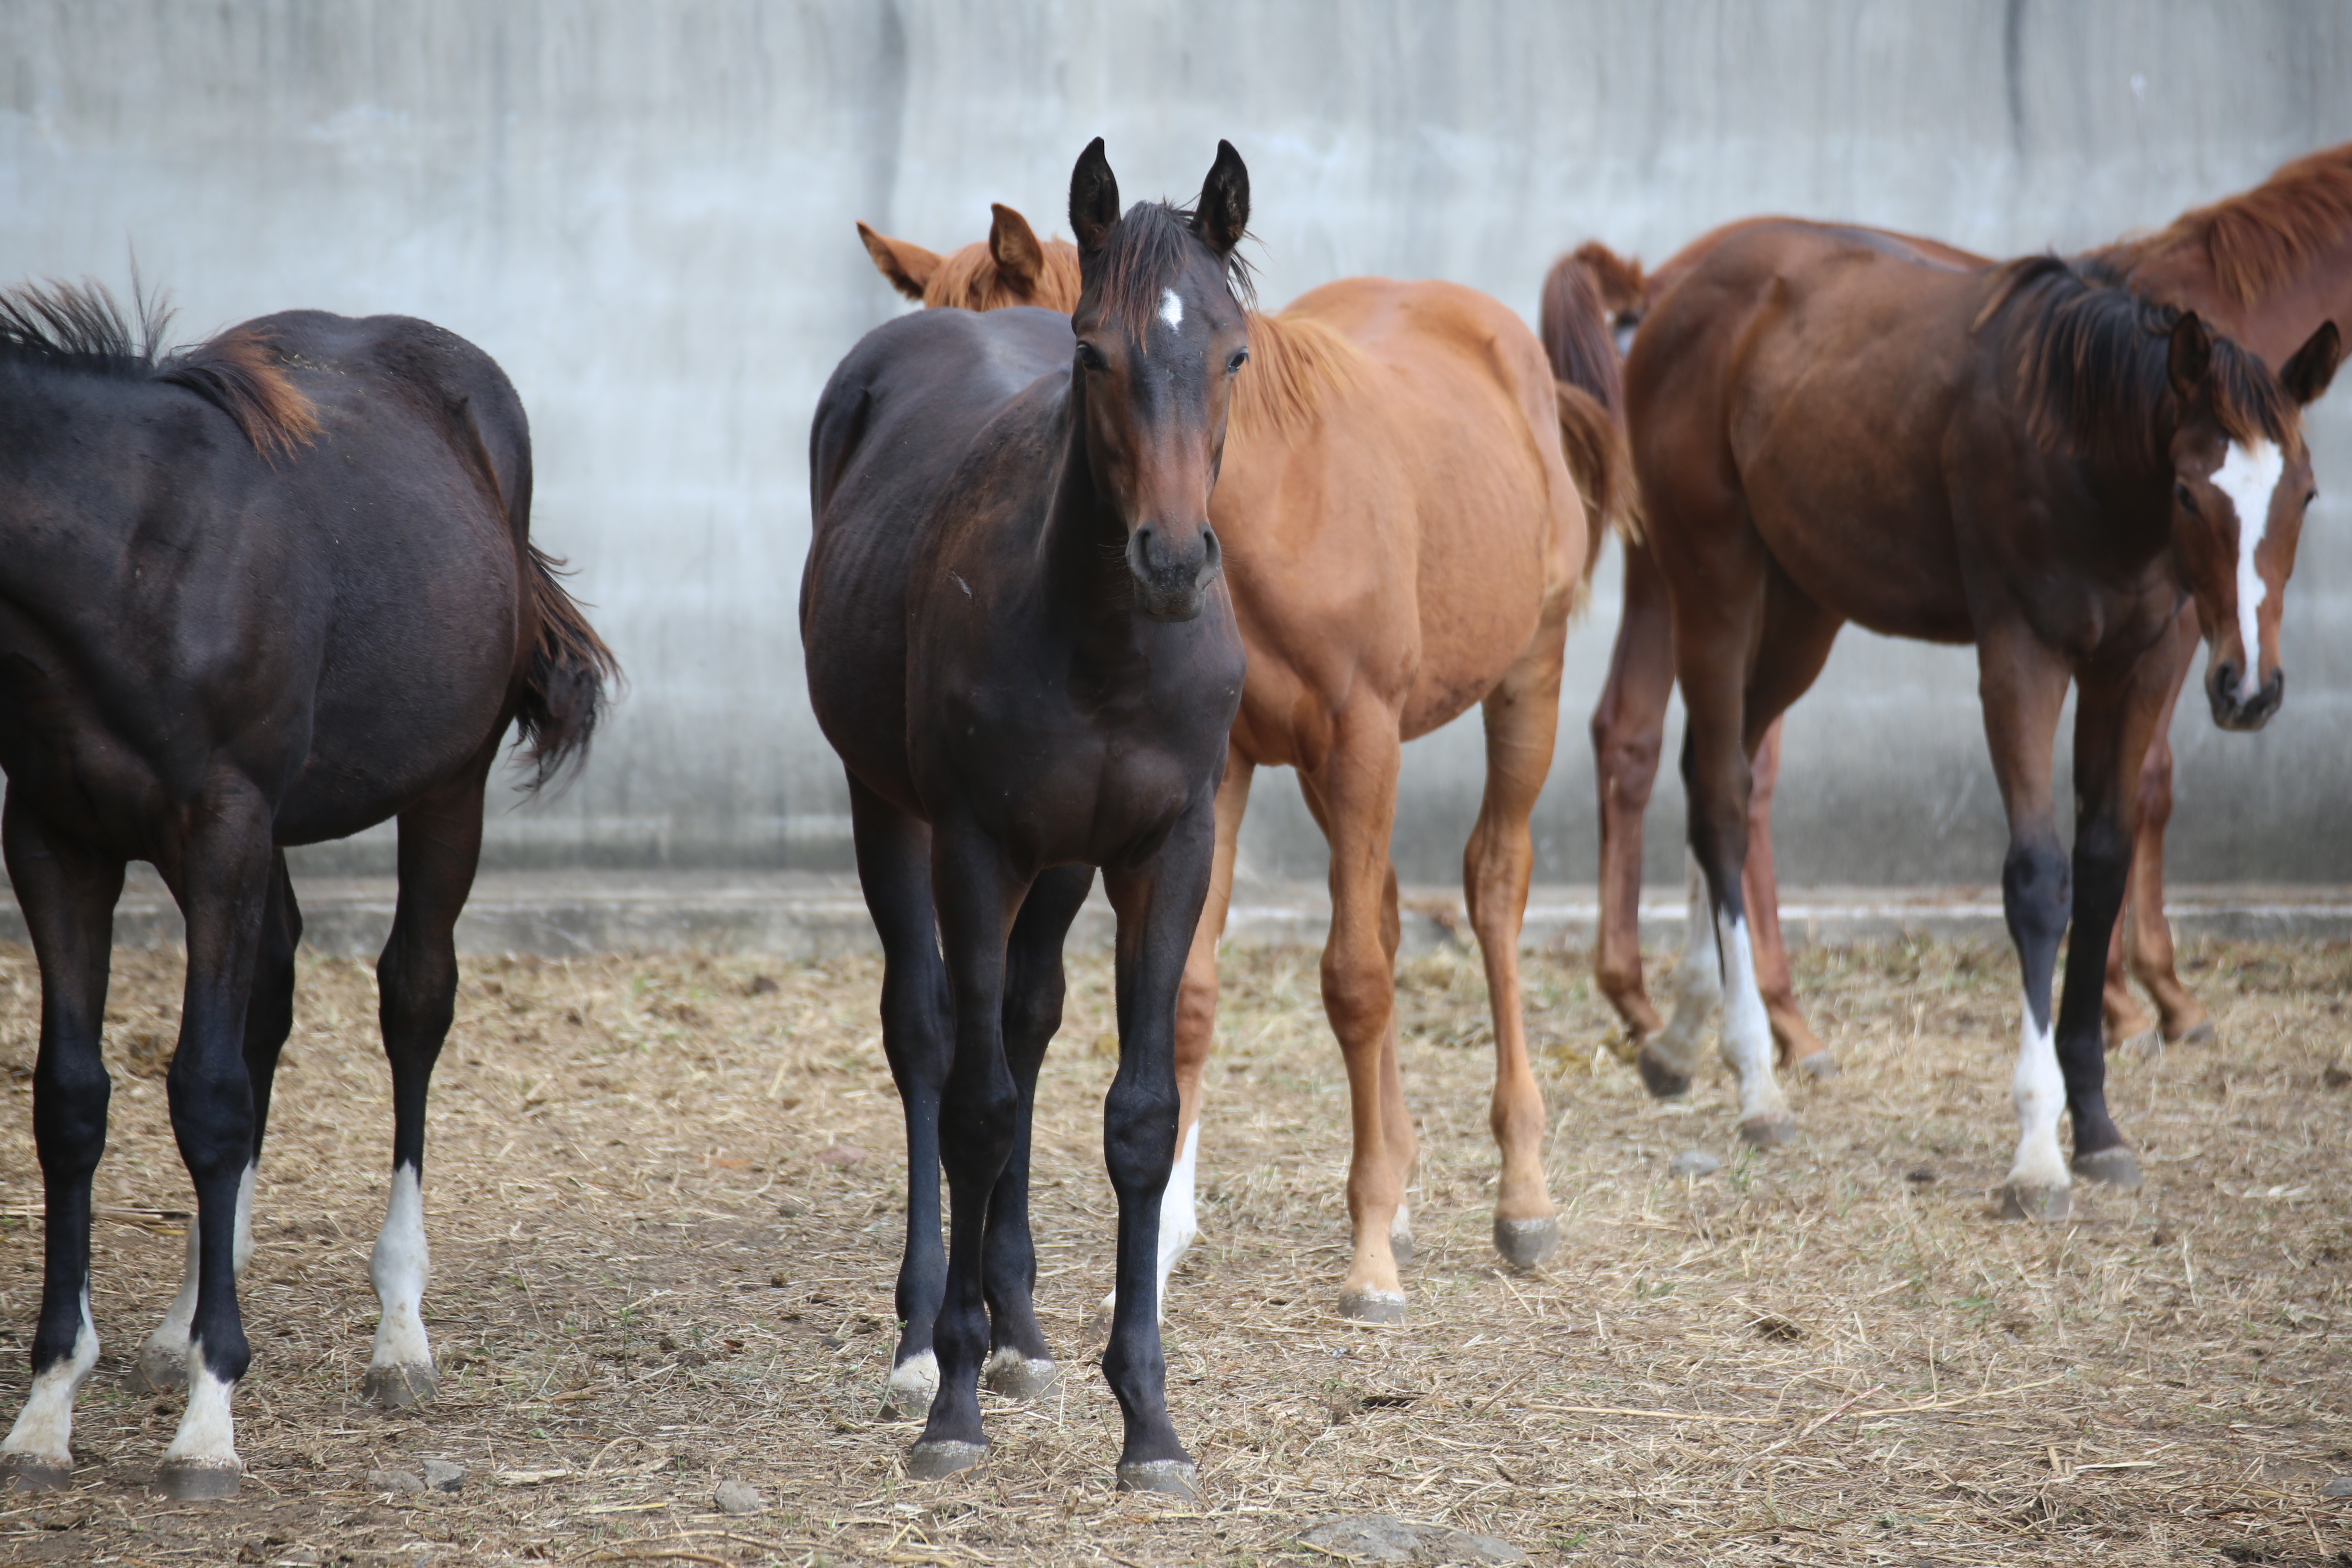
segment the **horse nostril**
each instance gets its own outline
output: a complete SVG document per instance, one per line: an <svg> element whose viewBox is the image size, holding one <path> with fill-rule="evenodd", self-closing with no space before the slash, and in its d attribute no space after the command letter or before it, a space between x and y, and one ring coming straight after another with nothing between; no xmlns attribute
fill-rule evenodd
<svg viewBox="0 0 2352 1568"><path fill-rule="evenodd" d="M1204 526L1202 531L1204 550L1203 576L1213 574L1219 569L1221 563L1221 544L1213 529Z"/></svg>

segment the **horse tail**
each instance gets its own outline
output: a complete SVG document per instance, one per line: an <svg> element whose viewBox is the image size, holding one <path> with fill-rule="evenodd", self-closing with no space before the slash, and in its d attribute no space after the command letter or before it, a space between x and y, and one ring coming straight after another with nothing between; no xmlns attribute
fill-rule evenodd
<svg viewBox="0 0 2352 1568"><path fill-rule="evenodd" d="M1643 532L1640 501L1623 422L1623 393L1620 356L1612 332L1612 319L1635 318L1647 307L1646 282L1639 263L1621 258L1597 242L1590 241L1555 263L1545 279L1540 301L1539 335L1557 382L1559 419L1565 457L1589 505L1627 544L1639 544ZM1585 569L1589 581L1598 552L1589 553Z"/></svg>
<svg viewBox="0 0 2352 1568"><path fill-rule="evenodd" d="M530 595L539 630L516 713L519 743L526 744L533 775L526 788L537 793L583 760L604 707L606 684L619 685L620 670L614 656L587 621L581 605L562 584L565 563L525 541Z"/></svg>

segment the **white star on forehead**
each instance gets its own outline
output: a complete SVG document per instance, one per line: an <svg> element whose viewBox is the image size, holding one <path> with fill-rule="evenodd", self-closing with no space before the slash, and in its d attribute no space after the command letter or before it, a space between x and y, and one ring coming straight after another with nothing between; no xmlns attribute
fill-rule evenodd
<svg viewBox="0 0 2352 1568"><path fill-rule="evenodd" d="M1183 317L1183 306L1181 300L1173 289L1164 289L1160 316L1171 330L1181 327Z"/></svg>

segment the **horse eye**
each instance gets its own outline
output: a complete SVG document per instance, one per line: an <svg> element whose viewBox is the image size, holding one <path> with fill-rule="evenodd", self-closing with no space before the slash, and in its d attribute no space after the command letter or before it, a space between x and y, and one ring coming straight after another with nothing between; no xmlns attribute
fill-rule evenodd
<svg viewBox="0 0 2352 1568"><path fill-rule="evenodd" d="M2197 508L2193 494L2189 487L2183 482L2176 482L2175 490L2176 499L2182 508L2193 515L2197 514Z"/></svg>
<svg viewBox="0 0 2352 1568"><path fill-rule="evenodd" d="M1228 361L1228 374L1235 374L1249 358L1248 352L1244 349L1235 352Z"/></svg>
<svg viewBox="0 0 2352 1568"><path fill-rule="evenodd" d="M1092 371L1100 371L1108 368L1108 361L1099 350L1090 342L1082 342L1078 345L1080 363L1087 369Z"/></svg>

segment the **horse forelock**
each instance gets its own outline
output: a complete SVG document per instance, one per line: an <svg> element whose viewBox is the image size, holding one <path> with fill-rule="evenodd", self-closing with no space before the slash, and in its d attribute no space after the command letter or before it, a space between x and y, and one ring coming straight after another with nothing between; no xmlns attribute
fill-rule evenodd
<svg viewBox="0 0 2352 1568"><path fill-rule="evenodd" d="M2184 251L2201 252L2218 287L2241 304L2253 306L2290 286L2330 247L2352 236L2352 142L2287 163L2254 189L2184 214L2154 235L2114 247L2110 254L2129 266L2146 265Z"/></svg>
<svg viewBox="0 0 2352 1568"><path fill-rule="evenodd" d="M230 329L205 342L166 353L157 350L173 313L160 298L134 295L135 322L101 284L27 284L0 291L0 360L128 381L160 381L193 391L226 413L258 453L269 458L309 441L319 430L314 407L289 377L268 332L249 324Z"/></svg>
<svg viewBox="0 0 2352 1568"><path fill-rule="evenodd" d="M1076 247L1064 239L1042 241L1043 265L1033 293L1019 295L1006 283L986 241L972 242L943 258L925 289L923 302L927 308L957 307L978 310L1028 305L1066 312L1075 310L1080 297L1082 284L1079 257Z"/></svg>
<svg viewBox="0 0 2352 1568"><path fill-rule="evenodd" d="M1233 429L1245 437L1297 440L1311 427L1326 405L1357 385L1365 362L1362 351L1335 329L1311 317L1290 312L1268 315L1251 310L1246 317L1250 356L1236 379L1230 416Z"/></svg>
<svg viewBox="0 0 2352 1568"><path fill-rule="evenodd" d="M2029 427L2045 448L2129 466L2160 458L2159 438L2171 409L2170 335L2184 314L2178 308L2130 291L2105 262L2076 263L2040 255L1996 268L1995 287L1976 319L1977 331L1991 325L2001 333L2017 374ZM2300 408L2259 358L2229 339L2215 335L2206 384L2211 414L2229 439L2241 445L2263 438L2290 449L2299 441Z"/></svg>
<svg viewBox="0 0 2352 1568"><path fill-rule="evenodd" d="M1081 261L1085 296L1097 300L1111 321L1139 339L1146 336L1162 307L1162 294L1181 276L1195 247L1209 248L1192 227L1192 211L1163 202L1138 202L1112 226L1098 253ZM1223 284L1231 297L1245 309L1255 303L1250 268L1237 248L1222 258Z"/></svg>

